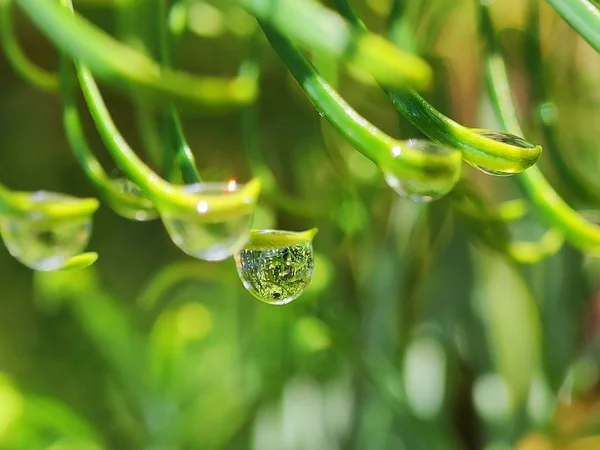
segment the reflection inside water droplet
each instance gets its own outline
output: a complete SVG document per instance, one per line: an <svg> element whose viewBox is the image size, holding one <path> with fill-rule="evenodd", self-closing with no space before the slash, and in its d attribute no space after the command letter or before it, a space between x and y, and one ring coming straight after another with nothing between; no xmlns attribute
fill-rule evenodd
<svg viewBox="0 0 600 450"><path fill-rule="evenodd" d="M472 131L480 135L495 141L507 144L516 147L526 149L534 149L537 147L523 138L507 132L492 130L487 130L473 129ZM471 165L487 175L498 176L510 176L515 175L515 171L498 171L479 166L475 164L471 164Z"/></svg>
<svg viewBox="0 0 600 450"><path fill-rule="evenodd" d="M42 271L49 271L61 269L70 258L79 254L84 250L90 237L92 224L91 217L61 218L51 219L35 217L32 213L31 217L0 217L0 232L4 242L10 254L23 264L35 270ZM67 203L79 200L66 195L41 191L32 195L31 199L37 203Z"/></svg>
<svg viewBox="0 0 600 450"><path fill-rule="evenodd" d="M429 202L441 198L453 189L457 182L460 176L460 164L457 164L455 172L444 177L437 177L429 180L421 179L410 179L398 176L394 173L388 170L383 170L385 181L392 189L402 197L417 202ZM413 139L406 142L405 147L420 151L428 155L451 155L459 151L425 140L415 140ZM399 147L394 147L391 154L395 157L399 157L403 154Z"/></svg>
<svg viewBox="0 0 600 450"><path fill-rule="evenodd" d="M201 199L198 203L196 214L181 215L167 212L161 215L163 222L173 242L186 253L199 259L210 261L217 261L224 260L240 250L247 241L253 216L253 208L246 209L244 213L230 217L226 220L212 220L207 217L210 213L210 204ZM195 193L214 196L219 195L225 196L242 189L244 185L236 184L233 190L231 183L208 183L204 182L186 186L183 190L187 193Z"/></svg>
<svg viewBox="0 0 600 450"><path fill-rule="evenodd" d="M278 248L269 247L244 249L235 255L237 270L245 288L256 298L266 303L274 305L283 305L289 303L297 298L303 293L310 283L313 275L314 263L313 251L311 242L302 242L294 245Z"/></svg>
<svg viewBox="0 0 600 450"><path fill-rule="evenodd" d="M125 177L112 179L113 184L120 193L125 195L118 198L111 198L107 199L110 203L111 208L118 214L126 219L138 221L149 221L158 218L159 214L151 200L148 199L135 183Z"/></svg>

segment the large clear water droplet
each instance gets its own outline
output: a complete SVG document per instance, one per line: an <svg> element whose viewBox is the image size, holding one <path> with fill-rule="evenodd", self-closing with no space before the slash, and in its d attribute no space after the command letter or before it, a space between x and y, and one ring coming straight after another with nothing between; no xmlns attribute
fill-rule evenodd
<svg viewBox="0 0 600 450"><path fill-rule="evenodd" d="M282 247L274 247L266 246L262 248L254 246L242 250L235 255L237 270L245 288L256 298L266 303L274 305L283 305L289 303L297 298L303 293L310 283L313 275L314 263L313 251L311 242L300 242L293 245ZM287 233L285 232L269 231L272 233Z"/></svg>
<svg viewBox="0 0 600 450"><path fill-rule="evenodd" d="M131 220L140 221L149 221L158 218L159 214L151 200L147 198L137 185L127 178L123 177L119 177L112 180L113 185L120 194L118 198L107 199L110 203L111 208L118 214L123 217Z"/></svg>
<svg viewBox="0 0 600 450"><path fill-rule="evenodd" d="M458 181L460 176L460 163L457 163L455 172L445 177L438 177L428 180L403 178L390 171L384 169L383 172L386 183L397 193L402 197L417 202L429 202L441 198L450 192L454 187ZM450 156L457 153L458 151L430 141L412 139L406 142L406 147L416 150L428 155ZM398 147L394 147L398 149L393 155L399 158L403 151Z"/></svg>
<svg viewBox="0 0 600 450"><path fill-rule="evenodd" d="M208 261L221 261L233 255L242 248L248 239L253 217L253 209L249 208L243 213L236 215L225 220L214 220L210 218L210 206L208 202L200 200L195 214L182 215L178 213L166 212L162 214L162 219L166 228L174 243L186 253L196 258ZM183 187L183 191L189 194L193 193L213 196L218 195L230 195L234 192L243 189L243 185L230 182L226 183L217 183L202 182Z"/></svg>
<svg viewBox="0 0 600 450"><path fill-rule="evenodd" d="M70 258L79 254L85 249L91 233L92 223L91 217L81 217L49 218L37 215L34 211L27 217L0 217L0 233L10 254L24 265L38 271L49 271L61 269ZM31 194L31 200L36 203L66 203L79 201L79 199L66 195L42 191Z"/></svg>
<svg viewBox="0 0 600 450"><path fill-rule="evenodd" d="M515 147L527 149L534 149L537 147L523 138L511 133L493 130L472 129L472 131L480 135L495 141L507 144ZM515 171L498 171L489 169L472 163L471 165L487 175L498 176L510 176L515 175Z"/></svg>

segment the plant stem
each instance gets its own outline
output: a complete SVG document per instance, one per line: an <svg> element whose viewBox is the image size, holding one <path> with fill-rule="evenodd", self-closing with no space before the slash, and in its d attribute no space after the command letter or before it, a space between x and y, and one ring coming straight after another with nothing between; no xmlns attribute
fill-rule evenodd
<svg viewBox="0 0 600 450"><path fill-rule="evenodd" d="M558 148L558 142L557 131L552 120L545 116L543 108L548 106L555 107L548 98L545 82L542 75L543 71L540 38L539 9L539 1L529 0L529 19L527 35L527 59L535 110L545 141L548 153L558 174L564 183L567 194L571 197L589 204L600 205L600 195L597 187L592 186L585 179L584 175L577 171Z"/></svg>
<svg viewBox="0 0 600 450"><path fill-rule="evenodd" d="M0 37L2 46L6 55L7 59L17 73L33 85L45 91L52 92L56 91L58 84L57 74L41 68L31 61L23 51L20 46L14 31L13 24L12 10L13 6L12 0L0 0Z"/></svg>
<svg viewBox="0 0 600 450"><path fill-rule="evenodd" d="M259 96L254 102L244 107L241 113L241 122L244 147L252 173L259 177L263 182L263 196L278 208L288 213L305 217L324 217L329 215L333 206L322 201L307 200L288 193L279 184L276 177L273 173L264 157L261 147L259 131ZM258 86L260 82L260 70L257 59L257 41L255 34L251 39L248 58L242 63L239 74L255 78Z"/></svg>
<svg viewBox="0 0 600 450"><path fill-rule="evenodd" d="M581 250L596 253L600 252L600 227L587 221L568 205L556 192L537 167L533 167L518 176L519 184L524 194L535 206L551 225L562 231L569 242ZM481 20L481 33L486 39L488 46L486 73L489 84L490 94L496 115L505 130L518 135L522 132L516 116L515 106L510 95L510 91L506 88L509 84L505 66L502 57L497 52L497 47L487 4L483 0L480 4Z"/></svg>
<svg viewBox="0 0 600 450"><path fill-rule="evenodd" d="M240 0L241 4L261 21L269 24L281 34L288 38L298 42L301 46L315 52L319 52L337 60L343 60L364 69L385 85L400 87L413 86L418 89L425 88L430 84L432 73L426 62L416 56L401 50L382 37L365 31L352 26L337 14L331 10L322 6L313 0Z"/></svg>
<svg viewBox="0 0 600 450"><path fill-rule="evenodd" d="M255 95L255 87L251 81L239 78L227 79L206 77L202 78L185 73L171 70L162 70L156 62L135 50L117 41L85 19L61 6L58 2L45 0L17 0L24 11L53 42L63 51L73 57L82 60L100 77L122 88L140 90L153 98L175 100L213 110L243 104L251 100Z"/></svg>
<svg viewBox="0 0 600 450"><path fill-rule="evenodd" d="M551 5L558 14L584 39L598 52L600 52L600 11L594 2L587 0L547 0L547 3Z"/></svg>
<svg viewBox="0 0 600 450"><path fill-rule="evenodd" d="M170 184L149 168L135 153L129 146L115 125L97 85L91 73L81 61L76 60L75 65L83 93L99 134L116 162L124 172L126 176L132 180L157 207L161 213L168 212L195 216L201 213L206 220L224 220L231 215L238 215L254 207L261 188L261 182L257 179L252 180L241 189L225 196L217 195L196 195L184 193L181 188ZM73 12L72 0L61 0L61 5L65 10Z"/></svg>
<svg viewBox="0 0 600 450"><path fill-rule="evenodd" d="M394 91L384 89L395 107L401 113L415 126L431 139L449 147L462 150L464 159L471 164L488 170L505 174L513 174L521 172L535 164L542 150L541 146L532 146L532 148L525 148L514 146L487 138L447 117L437 110L414 90ZM344 11L347 19L360 28L366 29L364 24L346 0L339 0L340 4L345 3Z"/></svg>
<svg viewBox="0 0 600 450"><path fill-rule="evenodd" d="M347 104L341 96L321 77L307 60L290 42L266 25L261 24L267 38L286 66L305 92L321 115L327 118L340 133L365 156L381 167L394 166L394 170L397 175L412 179L423 179L452 176L460 169L460 156L458 152L445 155L427 155L405 146L403 142L394 139L387 135L370 123Z"/></svg>
<svg viewBox="0 0 600 450"><path fill-rule="evenodd" d="M201 181L201 177L196 165L193 153L185 138L178 111L175 106L171 104L168 108L164 118L164 125L166 137L164 149L165 153L165 158L174 158L176 163L180 170L184 181L187 184L197 183ZM164 68L170 69L172 67L171 48L171 44L169 38L168 15L167 0L159 0L159 8L160 8L158 29L159 33L159 60Z"/></svg>

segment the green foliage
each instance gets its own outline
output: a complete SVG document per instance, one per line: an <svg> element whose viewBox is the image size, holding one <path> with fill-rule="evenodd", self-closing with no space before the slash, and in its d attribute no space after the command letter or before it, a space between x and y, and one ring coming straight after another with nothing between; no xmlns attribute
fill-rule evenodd
<svg viewBox="0 0 600 450"><path fill-rule="evenodd" d="M497 3L461 1L165 0L0 0L0 31L4 59L0 60L0 179L0 197L0 233L8 249L0 249L0 450L370 449L591 449L600 446L597 393L600 380L597 304L599 229L597 218L597 95L598 8L587 0L559 0ZM92 198L79 199L53 191L99 196L108 209ZM93 252L84 252L94 215Z"/></svg>

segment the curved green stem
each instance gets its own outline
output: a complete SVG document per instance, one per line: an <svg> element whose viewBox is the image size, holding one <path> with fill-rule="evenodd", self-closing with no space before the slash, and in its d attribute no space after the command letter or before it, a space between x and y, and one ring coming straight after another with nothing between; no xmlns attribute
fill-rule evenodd
<svg viewBox="0 0 600 450"><path fill-rule="evenodd" d="M405 117L431 139L449 147L456 148L462 151L464 159L471 164L482 168L489 172L506 175L518 173L525 170L536 162L543 149L539 146L533 146L526 148L496 141L481 135L475 130L462 126L438 111L422 97L413 90L401 91L386 91L394 105ZM348 4L344 9L346 16L358 27L366 27Z"/></svg>
<svg viewBox="0 0 600 450"><path fill-rule="evenodd" d="M225 197L208 195L202 196L202 200L196 195L185 194L180 187L172 185L160 177L141 161L129 146L119 132L110 115L98 88L90 72L81 63L76 63L81 86L89 108L97 128L105 144L117 163L126 175L145 192L148 197L156 204L159 209L171 208L194 212L202 201L209 204L211 213L239 212L250 207L249 199L256 198L260 190L260 182L256 179L246 185L242 190Z"/></svg>
<svg viewBox="0 0 600 450"><path fill-rule="evenodd" d="M537 241L517 241L512 238L507 223L517 220L523 217L527 211L526 207L520 199L505 202L496 206L489 205L473 188L463 181L454 191L451 197L457 211L473 221L476 232L488 245L508 255L521 264L533 264L554 254L559 251L563 244L564 238L562 233L555 229L550 229Z"/></svg>
<svg viewBox="0 0 600 450"><path fill-rule="evenodd" d="M181 187L172 185L160 177L141 160L129 146L114 123L96 83L92 75L85 65L78 61L74 61L82 90L91 114L100 135L111 154L126 176L130 178L158 208L162 212L174 211L185 214L192 214L205 213L205 218L224 218L231 214L237 215L244 212L253 207L260 191L260 180L254 179L241 189L226 196L207 194L202 196L185 193ZM61 0L63 6L72 11L72 5L71 0Z"/></svg>
<svg viewBox="0 0 600 450"><path fill-rule="evenodd" d="M299 43L300 46L312 51L322 53L334 59L346 62L364 69L384 85L399 87L413 86L418 89L427 87L431 83L432 72L426 62L416 56L401 50L382 37L350 25L336 13L313 0L240 0L242 5L262 22L269 24L282 35Z"/></svg>
<svg viewBox="0 0 600 450"><path fill-rule="evenodd" d="M302 199L287 193L279 184L275 176L269 167L261 151L261 146L258 132L259 128L258 119L258 103L260 96L255 101L242 109L241 117L244 146L252 173L263 181L263 194L267 200L288 213L308 217L322 216L328 214L331 210L332 205L326 205L322 202ZM253 36L250 45L251 49L249 57L244 61L240 68L240 73L245 76L255 78L259 85L260 71L254 53L256 46L256 40Z"/></svg>
<svg viewBox="0 0 600 450"><path fill-rule="evenodd" d="M156 57L153 53L149 52L146 45L145 27L150 27L154 30L154 21L149 19L147 14L150 7L154 7L154 1L145 2L147 8L143 9L138 0L118 1L113 9L116 22L116 37L125 44L139 51L148 57ZM143 148L152 166L165 173L164 161L162 157L163 145L159 126L156 120L157 111L152 108L151 102L140 92L132 92L131 101L134 107L134 118L138 134Z"/></svg>
<svg viewBox="0 0 600 450"><path fill-rule="evenodd" d="M558 14L584 39L597 51L600 52L600 11L595 3L590 0L547 0L547 3L551 5Z"/></svg>
<svg viewBox="0 0 600 450"><path fill-rule="evenodd" d="M177 109L174 105L170 105L164 119L165 132L166 136L165 149L167 152L167 157L174 155L175 162L181 172L183 180L186 184L196 183L201 181L201 177L196 165L194 156L185 138L182 126ZM171 44L169 37L168 14L167 2L164 0L160 0L159 5L160 5L158 31L159 29L159 60L162 64L164 68L171 68L172 66L170 50Z"/></svg>
<svg viewBox="0 0 600 450"><path fill-rule="evenodd" d="M174 100L205 107L212 110L246 103L255 96L255 87L251 80L240 78L227 79L217 78L203 78L171 70L163 70L154 60L115 40L85 19L74 13L70 14L68 10L55 1L41 0L16 0L26 13L53 42L63 51L73 57L82 60L100 77L121 87L139 90L154 98Z"/></svg>
<svg viewBox="0 0 600 450"><path fill-rule="evenodd" d="M156 116L155 112L150 109L143 97L139 96L135 99L138 126L146 151L157 166L161 167L163 175L170 181L179 180L179 174L175 172L177 166L182 173L184 183L189 184L199 182L201 178L196 167L193 154L185 139L177 110L173 104L168 104L165 111L158 113L161 119L162 127L157 127L155 122ZM164 0L152 1L129 0L120 4L117 9L121 36L123 40L147 56L155 55L162 69L172 70L172 65L170 52L171 44L169 38L170 29L168 25L168 6ZM155 35L158 42L154 42L156 48L151 49L150 36Z"/></svg>
<svg viewBox="0 0 600 450"><path fill-rule="evenodd" d="M543 72L540 40L539 1L530 0L528 28L526 35L528 48L527 59L535 110L543 135L548 153L551 158L553 165L564 184L569 197L594 205L600 205L600 196L599 189L586 182L584 175L578 171L558 148L558 139L557 132L554 122L555 115L548 116L544 111L549 106L553 108L554 104L550 101L542 74Z"/></svg>
<svg viewBox="0 0 600 450"><path fill-rule="evenodd" d="M92 182L106 202L119 214L130 218L131 214L124 213L128 211L144 211L155 216L154 207L151 201L141 196L133 195L123 191L106 173L99 162L93 154L86 139L82 124L77 109L74 95L75 87L74 77L71 73L71 64L62 55L60 68L61 78L61 92L63 103L63 122L70 147L80 166L88 178ZM147 221L148 216L144 216Z"/></svg>
<svg viewBox="0 0 600 450"><path fill-rule="evenodd" d="M556 192L537 167L533 167L518 176L519 185L526 196L546 219L548 223L562 232L570 243L582 250L596 253L600 252L600 227L587 221L568 205ZM521 130L516 114L515 107L510 95L508 78L502 57L495 51L496 47L495 38L486 2L480 2L482 33L487 40L488 46L486 73L489 83L490 93L496 114L504 129L512 133L520 134Z"/></svg>
<svg viewBox="0 0 600 450"><path fill-rule="evenodd" d="M165 117L165 132L166 136L165 149L169 149L170 157L174 156L175 162L181 173L184 183L189 184L200 182L202 179L196 165L194 156L190 147L185 138L178 111L176 110L175 106L171 105Z"/></svg>
<svg viewBox="0 0 600 450"><path fill-rule="evenodd" d="M26 55L19 44L13 27L12 8L13 7L12 0L0 0L0 35L2 46L6 55L7 59L17 73L30 83L45 91L51 92L56 91L58 84L57 75L36 65Z"/></svg>
<svg viewBox="0 0 600 450"><path fill-rule="evenodd" d="M460 169L460 152L444 154L425 154L410 148L403 143L385 134L357 113L316 71L309 62L291 43L268 26L261 24L270 43L319 112L358 150L384 170L389 171L400 177L418 180L433 180L441 178L454 177Z"/></svg>

